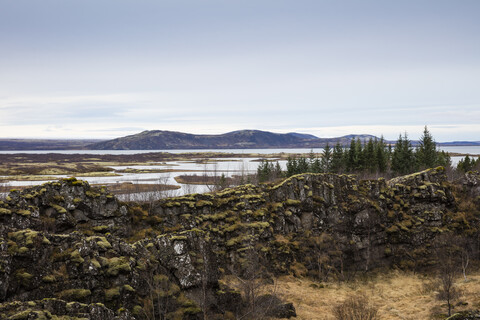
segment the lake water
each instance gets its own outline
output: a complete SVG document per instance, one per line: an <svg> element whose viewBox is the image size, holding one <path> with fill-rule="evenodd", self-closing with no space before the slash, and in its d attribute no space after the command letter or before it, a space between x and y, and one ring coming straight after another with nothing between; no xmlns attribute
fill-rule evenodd
<svg viewBox="0 0 480 320"><path fill-rule="evenodd" d="M284 153L288 154L301 153L308 153L313 150L313 152L318 153L323 152L323 148L289 148L291 149L282 148L272 149L194 149L164 150L49 150L15 151L0 151L0 154L12 154L16 153L37 154L53 153L68 154L101 154L124 155L132 154L153 153L160 152L177 154L182 153L195 153L212 152L225 153L248 154L265 154ZM437 149L453 153L461 153L475 155L480 155L480 146L441 146Z"/></svg>
<svg viewBox="0 0 480 320"><path fill-rule="evenodd" d="M168 184L181 186L179 190L168 191L169 195L180 195L193 192L200 193L209 191L208 186L198 185L187 185L177 183L174 178L179 175L219 175L224 174L227 178L236 175L255 174L262 154L281 153L286 154L307 153L311 152L318 153L324 152L322 148L309 149L216 149L194 150L79 150L39 151L0 151L0 154L24 153L35 154L51 153L74 154L135 154L156 152L183 153L206 152L232 153L241 154L258 154L260 157L236 158L219 158L217 162L201 163L196 163L193 158L191 161L174 161L153 165L129 166L113 166L113 170L123 170L128 168L145 169L173 169L181 172L157 173L121 173L121 176L101 177L80 177L78 178L87 181L91 184L109 184L126 182L152 184ZM451 153L458 153L476 155L480 155L480 146L448 146L438 148ZM38 185L48 181L12 181L7 184L12 187L19 186ZM462 157L452 157L452 164L455 166ZM279 163L284 171L286 168L286 160L280 160ZM58 175L54 178L57 179L68 177L63 175ZM203 159L200 155L198 160Z"/></svg>

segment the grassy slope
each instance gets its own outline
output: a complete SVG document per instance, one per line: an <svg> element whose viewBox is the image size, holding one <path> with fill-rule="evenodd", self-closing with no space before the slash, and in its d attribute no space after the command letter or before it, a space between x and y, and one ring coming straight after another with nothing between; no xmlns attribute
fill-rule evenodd
<svg viewBox="0 0 480 320"><path fill-rule="evenodd" d="M278 279L276 291L287 301L293 302L297 312L297 320L334 320L332 313L332 307L339 303L348 295L354 293L360 293L366 295L379 309L378 313L381 319L385 320L396 319L444 319L447 310L443 302L435 299L436 294L431 278L411 273L393 271L387 274L380 274L367 281L356 281L345 283L327 283L324 288L315 287L317 283L304 279L300 279L289 276ZM469 276L467 283L460 277L457 281L458 288L463 291L463 296L457 301L468 302L467 306L456 306L453 312L469 309L476 309L480 307L480 272Z"/></svg>

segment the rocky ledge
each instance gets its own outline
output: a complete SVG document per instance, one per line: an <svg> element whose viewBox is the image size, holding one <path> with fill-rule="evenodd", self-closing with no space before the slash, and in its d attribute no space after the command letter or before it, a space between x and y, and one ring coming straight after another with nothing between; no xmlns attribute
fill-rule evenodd
<svg viewBox="0 0 480 320"><path fill-rule="evenodd" d="M444 168L436 168L386 181L382 179L359 181L352 175L318 174L297 175L275 184L258 186L246 185L211 194L196 194L145 203L121 203L104 188L95 188L75 179L66 179L21 191L12 191L6 199L0 202L0 319L218 319L253 318L258 314L289 318L296 315L294 305L280 301L275 295L256 292L254 301L244 291L239 282L263 283L266 289L272 276L290 273L303 276L342 278L350 272L365 271L381 267L414 269L427 268L436 262L430 250L432 243L439 235L449 232L474 235L478 230L478 208L472 211L457 209L463 196L475 199L474 206L478 206L478 175L470 174L458 185L447 182Z"/></svg>

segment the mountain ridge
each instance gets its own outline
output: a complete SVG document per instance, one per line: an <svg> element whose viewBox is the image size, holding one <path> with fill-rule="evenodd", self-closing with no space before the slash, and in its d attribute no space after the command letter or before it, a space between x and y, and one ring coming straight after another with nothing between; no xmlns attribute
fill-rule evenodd
<svg viewBox="0 0 480 320"><path fill-rule="evenodd" d="M328 144L333 147L337 142L344 146L349 146L351 139L359 139L363 142L369 139L380 139L374 135L364 134L351 134L339 137L325 138L320 138L313 135L295 132L283 133L277 133L259 130L238 130L221 134L193 134L176 131L158 130L146 130L139 133L108 140L102 139L40 139L0 138L0 151L71 150L164 150L187 149L258 149L281 148L321 148ZM480 146L480 141L452 141L450 142L437 142L437 146ZM388 144L395 144L394 140L384 140ZM413 147L418 146L418 141L411 141Z"/></svg>
<svg viewBox="0 0 480 320"><path fill-rule="evenodd" d="M338 142L344 145L349 144L352 137L361 139L378 138L371 135L350 135L342 137L330 138L319 138L313 135L292 132L284 134L258 130L238 130L222 134L204 135L162 130L153 130L149 131L144 131L140 133L97 143L88 146L89 149L110 150L138 150L179 149L243 149L266 148L318 148L323 147L328 143L332 146Z"/></svg>

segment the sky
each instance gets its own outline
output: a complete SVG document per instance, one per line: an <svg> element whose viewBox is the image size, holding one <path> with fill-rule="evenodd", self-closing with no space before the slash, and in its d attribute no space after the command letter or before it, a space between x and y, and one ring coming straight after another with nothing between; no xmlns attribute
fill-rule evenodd
<svg viewBox="0 0 480 320"><path fill-rule="evenodd" d="M216 134L243 129L256 129L281 133L292 132L310 133L320 137L333 137L351 134L372 134L395 140L400 133L407 132L410 138L417 140L426 124L437 141L480 140L480 0L408 0L396 1L374 0L41 0L0 0L0 138L91 138L108 139L150 130L167 130L204 134Z"/></svg>

